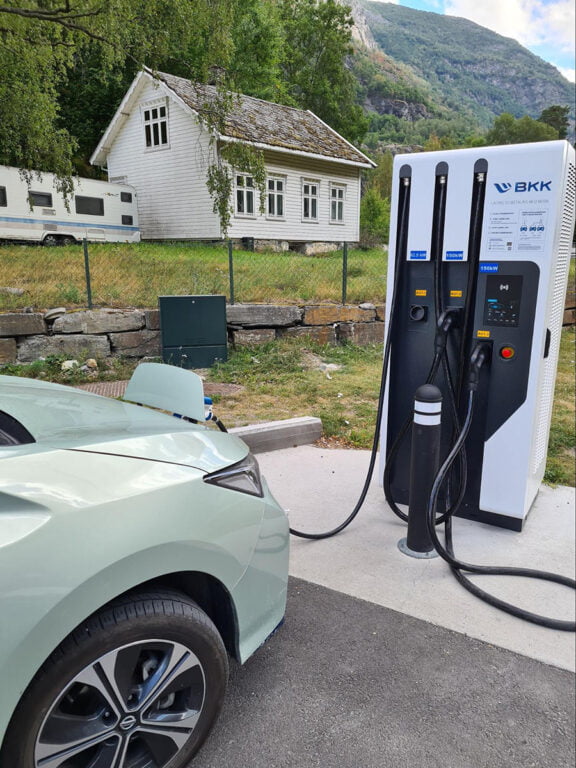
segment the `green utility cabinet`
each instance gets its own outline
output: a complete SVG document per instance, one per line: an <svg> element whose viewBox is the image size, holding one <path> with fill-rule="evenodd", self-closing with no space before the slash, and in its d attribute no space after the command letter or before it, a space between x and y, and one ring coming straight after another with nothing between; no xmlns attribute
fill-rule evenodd
<svg viewBox="0 0 576 768"><path fill-rule="evenodd" d="M201 295L199 296L159 296L160 319L163 362L185 368L199 368L210 367L218 360L227 360L226 296L216 295Z"/></svg>

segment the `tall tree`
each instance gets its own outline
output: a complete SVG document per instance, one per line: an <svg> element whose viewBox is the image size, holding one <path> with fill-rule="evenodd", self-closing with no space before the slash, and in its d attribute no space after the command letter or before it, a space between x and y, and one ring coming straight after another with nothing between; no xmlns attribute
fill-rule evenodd
<svg viewBox="0 0 576 768"><path fill-rule="evenodd" d="M552 105L542 111L538 120L552 127L557 130L559 139L564 139L566 138L569 125L569 120L570 106Z"/></svg>
<svg viewBox="0 0 576 768"><path fill-rule="evenodd" d="M510 144L528 142L544 141L558 139L558 131L551 126L533 119L528 116L524 116L517 119L508 113L503 113L495 119L492 129L485 136L486 144L491 145Z"/></svg>
<svg viewBox="0 0 576 768"><path fill-rule="evenodd" d="M305 109L309 109L351 141L357 141L362 138L367 128L367 120L361 107L356 104L356 81L347 66L346 59L351 53L351 30L353 22L349 7L341 5L334 0L278 0L285 39L285 51L282 68L287 90L296 105Z"/></svg>
<svg viewBox="0 0 576 768"><path fill-rule="evenodd" d="M94 0L3 0L0 10L0 163L57 172L65 186L77 144L69 129L83 135L77 126L90 120L81 112L105 112L141 64L152 66L167 61L199 77L204 76L210 64L218 60L227 63L233 47L232 30L235 9L241 0L108 0L104 3ZM68 108L75 99L77 110L61 118L60 95ZM85 85L84 90L76 88L81 82ZM66 104L66 89L70 96Z"/></svg>

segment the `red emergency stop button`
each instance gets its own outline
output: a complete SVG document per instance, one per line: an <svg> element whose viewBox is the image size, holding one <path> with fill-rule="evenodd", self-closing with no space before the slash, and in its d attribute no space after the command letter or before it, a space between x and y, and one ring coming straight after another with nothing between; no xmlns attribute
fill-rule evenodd
<svg viewBox="0 0 576 768"><path fill-rule="evenodd" d="M499 353L502 358L506 360L508 360L514 357L515 355L515 349L511 346L505 346L500 349Z"/></svg>

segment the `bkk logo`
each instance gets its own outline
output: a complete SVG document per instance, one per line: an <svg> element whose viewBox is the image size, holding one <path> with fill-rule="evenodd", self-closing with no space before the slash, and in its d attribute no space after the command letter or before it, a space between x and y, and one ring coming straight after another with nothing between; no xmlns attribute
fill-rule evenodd
<svg viewBox="0 0 576 768"><path fill-rule="evenodd" d="M499 193L503 194L513 189L514 191L519 193L524 192L538 192L547 191L551 192L551 180L546 182L542 181L523 181L517 182L513 185L510 183L493 183Z"/></svg>

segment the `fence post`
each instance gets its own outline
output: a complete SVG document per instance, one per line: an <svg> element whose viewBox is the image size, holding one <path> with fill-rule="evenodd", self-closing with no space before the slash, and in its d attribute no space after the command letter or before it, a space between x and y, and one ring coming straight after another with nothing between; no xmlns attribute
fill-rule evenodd
<svg viewBox="0 0 576 768"><path fill-rule="evenodd" d="M84 259L86 288L88 309L92 309L93 306L92 301L91 283L90 272L89 256L88 247L88 242L86 238L83 238L83 245Z"/></svg>
<svg viewBox="0 0 576 768"><path fill-rule="evenodd" d="M347 275L348 253L348 243L344 241L343 246L343 253L342 276L342 304L345 305L347 300Z"/></svg>
<svg viewBox="0 0 576 768"><path fill-rule="evenodd" d="M231 238L228 241L228 250L229 272L230 300L230 304L235 304L234 293L234 282L233 259L233 244Z"/></svg>

